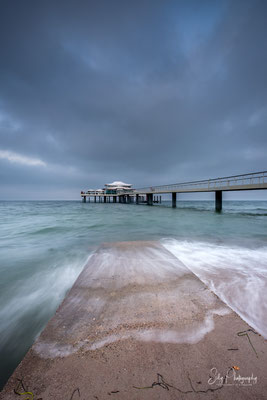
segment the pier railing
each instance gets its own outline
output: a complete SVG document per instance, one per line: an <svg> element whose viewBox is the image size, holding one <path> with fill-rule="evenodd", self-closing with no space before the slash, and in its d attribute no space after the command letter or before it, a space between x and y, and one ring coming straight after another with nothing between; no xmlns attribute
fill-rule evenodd
<svg viewBox="0 0 267 400"><path fill-rule="evenodd" d="M267 171L261 171L263 172L258 172L246 174L231 176L219 178L204 180L185 182L166 185L154 186L139 188L133 191L134 194L147 193L163 193L185 191L204 191L225 190L229 190L237 188L237 187L245 189L246 187L251 188L251 186L257 186L260 188L261 185L267 184Z"/></svg>

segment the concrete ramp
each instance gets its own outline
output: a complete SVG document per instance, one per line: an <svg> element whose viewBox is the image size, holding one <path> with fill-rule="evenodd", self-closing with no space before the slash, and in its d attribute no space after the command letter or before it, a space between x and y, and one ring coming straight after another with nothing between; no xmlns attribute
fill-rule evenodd
<svg viewBox="0 0 267 400"><path fill-rule="evenodd" d="M175 257L157 242L123 242L104 244L94 253L56 313L14 373L1 394L0 399L18 399L18 393L31 392L34 399L111 399L162 399L195 398L228 399L232 397L237 399L264 398L262 394L267 394L267 381L265 371L267 366L266 351L266 341L256 333L247 330L251 328L233 312ZM248 386L237 380L238 374L242 377L251 378Z"/></svg>

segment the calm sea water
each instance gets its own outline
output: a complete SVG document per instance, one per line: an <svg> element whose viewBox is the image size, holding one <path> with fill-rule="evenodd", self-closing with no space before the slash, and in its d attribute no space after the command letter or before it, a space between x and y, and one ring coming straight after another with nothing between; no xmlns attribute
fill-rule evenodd
<svg viewBox="0 0 267 400"><path fill-rule="evenodd" d="M52 315L81 271L91 253L103 242L142 240L158 240L182 261L224 301L232 307L239 315L267 338L267 224L267 202L259 201L248 201L244 202L232 201L224 202L224 211L220 214L214 213L214 203L207 201L201 202L179 201L176 209L172 209L169 202L151 207L145 205L101 204L74 202L37 201L33 202L0 202L0 343L1 377L0 386L1 388Z"/></svg>

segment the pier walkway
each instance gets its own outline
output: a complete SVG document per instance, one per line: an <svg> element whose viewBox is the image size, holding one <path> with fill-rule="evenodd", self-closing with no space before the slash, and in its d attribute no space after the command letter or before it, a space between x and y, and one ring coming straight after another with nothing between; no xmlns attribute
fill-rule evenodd
<svg viewBox="0 0 267 400"><path fill-rule="evenodd" d="M113 201L114 203L118 202L123 203L131 203L153 205L153 203L161 203L161 194L172 193L172 207L176 207L177 194L182 193L205 192L215 192L215 208L219 213L222 209L222 193L228 191L260 190L267 189L267 171L262 171L253 173L210 179L171 184L167 185L153 186L135 189L131 189L122 193L115 194L97 193L97 190L93 195L92 193L80 192L84 202L92 198L95 203L99 198L99 202L103 202L105 203Z"/></svg>

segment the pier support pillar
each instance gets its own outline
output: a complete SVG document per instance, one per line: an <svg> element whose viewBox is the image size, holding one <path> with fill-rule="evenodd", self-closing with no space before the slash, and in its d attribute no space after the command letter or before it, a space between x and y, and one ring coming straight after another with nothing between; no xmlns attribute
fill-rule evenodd
<svg viewBox="0 0 267 400"><path fill-rule="evenodd" d="M215 194L215 208L216 212L221 212L222 208L222 191L216 191Z"/></svg>
<svg viewBox="0 0 267 400"><path fill-rule="evenodd" d="M113 196L113 203L116 203L117 201L117 197L115 196Z"/></svg>
<svg viewBox="0 0 267 400"><path fill-rule="evenodd" d="M161 195L160 197L160 205L161 203Z"/></svg>
<svg viewBox="0 0 267 400"><path fill-rule="evenodd" d="M130 205L131 201L130 195L126 195L126 201L128 205L129 203Z"/></svg>
<svg viewBox="0 0 267 400"><path fill-rule="evenodd" d="M152 206L153 204L153 193L147 193L146 195L147 201L147 205L148 205Z"/></svg>
<svg viewBox="0 0 267 400"><path fill-rule="evenodd" d="M140 195L136 194L136 204L139 204L139 196Z"/></svg>
<svg viewBox="0 0 267 400"><path fill-rule="evenodd" d="M172 194L172 208L176 208L176 199L177 195L174 191Z"/></svg>
<svg viewBox="0 0 267 400"><path fill-rule="evenodd" d="M107 199L105 195L104 198L104 203L106 203Z"/></svg>
<svg viewBox="0 0 267 400"><path fill-rule="evenodd" d="M83 196L83 202L86 203L86 196Z"/></svg>
<svg viewBox="0 0 267 400"><path fill-rule="evenodd" d="M96 204L96 196L94 196L94 201Z"/></svg>

